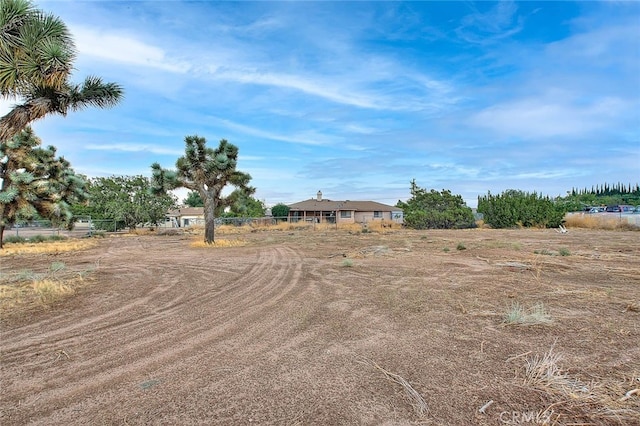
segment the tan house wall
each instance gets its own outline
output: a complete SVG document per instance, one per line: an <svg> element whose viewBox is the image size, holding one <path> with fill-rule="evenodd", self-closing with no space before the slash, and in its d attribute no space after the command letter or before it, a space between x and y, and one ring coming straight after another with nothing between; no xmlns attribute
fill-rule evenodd
<svg viewBox="0 0 640 426"><path fill-rule="evenodd" d="M346 224L355 223L355 212L353 211L351 211L351 217L345 218L341 217L341 213L339 211L337 214L337 223L340 224Z"/></svg>
<svg viewBox="0 0 640 426"><path fill-rule="evenodd" d="M374 212L356 212L355 217L355 222L360 223L383 220L387 221L392 221L392 213L387 211L381 211L381 217L374 217Z"/></svg>

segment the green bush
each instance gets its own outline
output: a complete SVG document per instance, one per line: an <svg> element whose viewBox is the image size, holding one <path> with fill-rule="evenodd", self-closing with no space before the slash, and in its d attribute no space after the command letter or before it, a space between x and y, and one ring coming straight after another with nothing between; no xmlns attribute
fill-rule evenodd
<svg viewBox="0 0 640 426"><path fill-rule="evenodd" d="M529 227L558 227L562 222L566 211L564 206L556 203L548 197L544 197L535 193L529 193L517 190L508 190L499 195L493 195L489 192L486 196L479 196L478 201L478 212L483 214L483 221L494 228L510 228L518 226Z"/></svg>
<svg viewBox="0 0 640 426"><path fill-rule="evenodd" d="M411 193L412 197L406 202L398 202L397 206L403 209L405 226L415 229L453 229L470 228L475 227L475 220L471 209L465 205L464 201L460 195L454 195L448 190L444 190L440 192L433 190L427 191L417 186L415 179L411 183Z"/></svg>
<svg viewBox="0 0 640 426"><path fill-rule="evenodd" d="M287 205L281 203L272 207L271 212L273 217L280 218L287 217L289 213L290 209Z"/></svg>
<svg viewBox="0 0 640 426"><path fill-rule="evenodd" d="M46 241L47 241L48 238L47 237L40 234L28 238L29 243L30 242L33 243L40 243Z"/></svg>
<svg viewBox="0 0 640 426"><path fill-rule="evenodd" d="M12 235L13 236L8 236L3 239L4 243L22 243L26 242L26 239L24 237Z"/></svg>

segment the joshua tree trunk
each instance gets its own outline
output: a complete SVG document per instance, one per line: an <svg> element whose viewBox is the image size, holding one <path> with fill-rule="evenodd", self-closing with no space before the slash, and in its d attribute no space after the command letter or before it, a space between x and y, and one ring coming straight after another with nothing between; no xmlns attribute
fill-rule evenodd
<svg viewBox="0 0 640 426"><path fill-rule="evenodd" d="M200 192L204 202L205 230L204 241L207 244L213 244L215 241L214 235L215 225L215 197L212 189L207 189Z"/></svg>

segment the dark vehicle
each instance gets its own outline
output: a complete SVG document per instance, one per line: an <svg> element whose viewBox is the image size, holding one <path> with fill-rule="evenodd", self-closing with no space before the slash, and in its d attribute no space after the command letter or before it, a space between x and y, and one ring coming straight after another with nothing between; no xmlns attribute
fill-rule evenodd
<svg viewBox="0 0 640 426"><path fill-rule="evenodd" d="M628 205L611 205L606 207L606 212L612 213L631 213L635 210L634 206Z"/></svg>

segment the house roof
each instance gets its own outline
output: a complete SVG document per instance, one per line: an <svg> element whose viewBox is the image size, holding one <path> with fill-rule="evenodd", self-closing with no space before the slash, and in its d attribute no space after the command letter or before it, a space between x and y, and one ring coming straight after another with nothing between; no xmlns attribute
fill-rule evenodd
<svg viewBox="0 0 640 426"><path fill-rule="evenodd" d="M340 210L363 211L403 211L399 208L372 201L352 201L348 200L342 201L336 201L327 199L317 200L317 198L313 198L288 205L291 211L336 211Z"/></svg>
<svg viewBox="0 0 640 426"><path fill-rule="evenodd" d="M184 207L178 209L170 210L167 214L167 216L171 217L194 216L204 216L204 207Z"/></svg>

